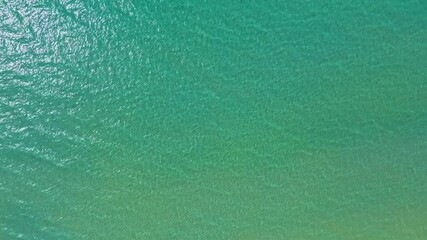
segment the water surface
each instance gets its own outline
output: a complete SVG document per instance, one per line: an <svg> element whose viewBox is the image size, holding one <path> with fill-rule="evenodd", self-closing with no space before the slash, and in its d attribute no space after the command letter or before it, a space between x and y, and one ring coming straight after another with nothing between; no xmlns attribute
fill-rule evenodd
<svg viewBox="0 0 427 240"><path fill-rule="evenodd" d="M427 4L423 1L306 1L132 1L124 0L107 3L92 0L46 1L0 1L0 239L361 239L427 239Z"/></svg>

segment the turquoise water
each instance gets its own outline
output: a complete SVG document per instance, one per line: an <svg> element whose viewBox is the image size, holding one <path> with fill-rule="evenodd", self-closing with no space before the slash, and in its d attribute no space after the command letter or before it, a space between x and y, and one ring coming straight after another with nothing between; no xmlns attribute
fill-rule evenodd
<svg viewBox="0 0 427 240"><path fill-rule="evenodd" d="M275 1L115 1L109 3L87 0L65 1L4 1L0 2L0 239L324 239L427 239L427 5L425 1Z"/></svg>

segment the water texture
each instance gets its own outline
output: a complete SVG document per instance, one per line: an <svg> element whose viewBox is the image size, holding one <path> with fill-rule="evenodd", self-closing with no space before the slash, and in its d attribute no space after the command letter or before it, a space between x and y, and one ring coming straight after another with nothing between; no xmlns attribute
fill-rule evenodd
<svg viewBox="0 0 427 240"><path fill-rule="evenodd" d="M0 2L0 239L204 239L385 239L427 239L427 4L425 0L353 1L222 1L177 1L15 0Z"/></svg>

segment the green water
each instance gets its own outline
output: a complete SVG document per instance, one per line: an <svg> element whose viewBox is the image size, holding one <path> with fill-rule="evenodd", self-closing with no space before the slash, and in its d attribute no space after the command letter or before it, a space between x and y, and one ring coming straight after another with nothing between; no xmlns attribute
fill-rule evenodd
<svg viewBox="0 0 427 240"><path fill-rule="evenodd" d="M237 239L241 240L272 239L427 239L427 4L425 0L355 1L148 1L43 0L38 1L4 0L0 2L0 239Z"/></svg>

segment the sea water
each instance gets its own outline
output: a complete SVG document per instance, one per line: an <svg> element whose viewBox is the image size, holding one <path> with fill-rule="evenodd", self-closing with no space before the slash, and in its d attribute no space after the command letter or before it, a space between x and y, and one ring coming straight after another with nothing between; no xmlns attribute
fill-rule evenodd
<svg viewBox="0 0 427 240"><path fill-rule="evenodd" d="M421 0L397 1L272 1L178 1L17 0L0 2L0 239L244 239L427 239L427 3Z"/></svg>

